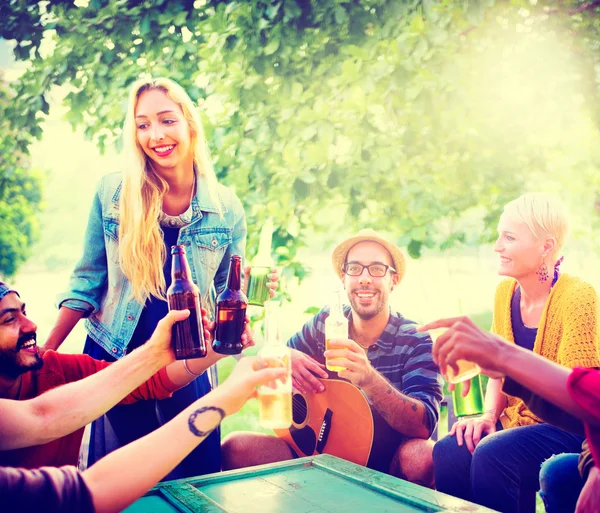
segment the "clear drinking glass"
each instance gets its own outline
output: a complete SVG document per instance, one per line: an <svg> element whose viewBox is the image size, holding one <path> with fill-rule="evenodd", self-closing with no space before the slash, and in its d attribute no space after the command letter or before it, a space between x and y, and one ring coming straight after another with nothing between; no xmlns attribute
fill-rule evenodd
<svg viewBox="0 0 600 513"><path fill-rule="evenodd" d="M470 379L480 374L481 370L477 364L461 359L456 362L458 369L458 373L455 373L452 367L448 366L447 365L445 377L448 382L454 384L461 383ZM445 332L447 328L437 328L428 330L428 332L433 342L434 347L439 336Z"/></svg>
<svg viewBox="0 0 600 513"><path fill-rule="evenodd" d="M286 369L286 376L271 383L262 386L258 389L259 411L259 420L261 425L266 428L277 429L285 429L290 427L292 423L292 383L291 350L281 341L279 333L279 301L266 301L264 305L265 309L265 344L258 354L263 367L282 367Z"/></svg>

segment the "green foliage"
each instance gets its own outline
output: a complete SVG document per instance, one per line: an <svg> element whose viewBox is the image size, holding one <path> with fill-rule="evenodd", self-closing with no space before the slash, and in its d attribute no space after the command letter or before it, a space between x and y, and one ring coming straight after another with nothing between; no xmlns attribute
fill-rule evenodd
<svg viewBox="0 0 600 513"><path fill-rule="evenodd" d="M560 190L565 176L573 177L568 186L579 207L596 219L592 205L600 196L600 180L594 171L600 159L594 128L577 125L582 117L600 123L597 79L599 16L583 1L530 2L519 0L497 4L492 0L433 1L357 0L252 0L236 2L169 0L93 0L83 7L61 0L36 3L17 1L6 14L0 36L17 39L16 56L32 64L16 86L19 100L8 114L15 128L39 137L39 117L48 110L45 96L52 86L69 84L67 119L101 147L118 143L127 88L139 75L168 76L181 83L200 106L219 179L236 190L244 203L249 221L249 257L257 250L259 226L270 216L277 224L274 242L276 259L287 273L302 277L306 270L295 261L298 248L306 244L307 228L334 233L342 228L372 227L389 229L415 259L428 247L446 247L491 240L501 206L524 191L544 186ZM43 37L56 46L46 56L39 46Z"/></svg>
<svg viewBox="0 0 600 513"><path fill-rule="evenodd" d="M493 315L492 311L483 311L485 312L471 313L470 312L469 316L473 322L481 328L485 330L490 330L492 325Z"/></svg>
<svg viewBox="0 0 600 513"><path fill-rule="evenodd" d="M8 118L4 114L6 107L13 101L12 96L8 88L2 84L2 80L0 75L0 276L12 277L19 267L29 256L31 245L37 240L39 227L37 215L41 200L41 186L42 178L39 173L29 169L25 154L14 144L19 134L10 126Z"/></svg>

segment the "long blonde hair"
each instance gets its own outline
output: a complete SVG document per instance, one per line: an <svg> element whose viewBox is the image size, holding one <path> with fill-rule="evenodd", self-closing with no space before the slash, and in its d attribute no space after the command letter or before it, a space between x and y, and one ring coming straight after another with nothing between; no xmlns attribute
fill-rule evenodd
<svg viewBox="0 0 600 513"><path fill-rule="evenodd" d="M207 146L202 125L193 103L181 86L168 78L140 79L132 85L130 92L123 132L124 151L128 161L124 171L120 199L119 262L123 272L132 285L133 297L142 304L151 296L165 300L166 287L163 269L167 256L159 221L162 209L162 201L169 188L168 183L155 171L152 160L145 154L137 141L137 128L135 120L135 111L138 99L143 92L155 89L163 92L180 107L190 129L194 166L196 174L203 177L209 196L222 215L221 203L218 192L218 184Z"/></svg>

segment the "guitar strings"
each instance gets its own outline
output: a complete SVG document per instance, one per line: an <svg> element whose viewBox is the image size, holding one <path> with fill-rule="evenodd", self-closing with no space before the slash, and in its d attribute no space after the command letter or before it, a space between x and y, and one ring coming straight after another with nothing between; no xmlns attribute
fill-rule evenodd
<svg viewBox="0 0 600 513"><path fill-rule="evenodd" d="M300 400L294 400L294 398L292 398L292 408L294 413L298 413L300 415L304 418L306 418L307 414L307 409L304 405Z"/></svg>
<svg viewBox="0 0 600 513"><path fill-rule="evenodd" d="M307 412L307 409L304 407L300 405L293 405L293 410L295 413L299 413L303 415L304 416L306 416Z"/></svg>

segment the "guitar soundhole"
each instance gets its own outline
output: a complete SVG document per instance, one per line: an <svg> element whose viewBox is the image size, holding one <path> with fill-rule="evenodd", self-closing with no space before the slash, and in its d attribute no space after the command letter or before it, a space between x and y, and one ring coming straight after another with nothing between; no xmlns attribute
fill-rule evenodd
<svg viewBox="0 0 600 513"><path fill-rule="evenodd" d="M307 403L303 396L299 394L294 394L292 398L293 422L296 424L301 424L306 421L307 415Z"/></svg>

